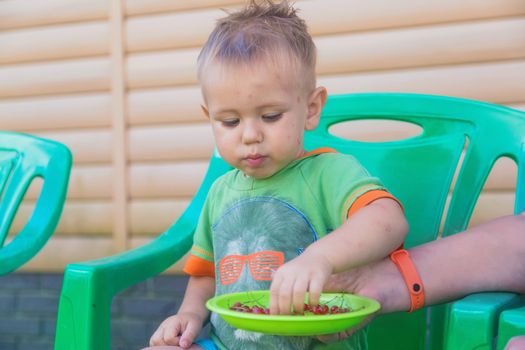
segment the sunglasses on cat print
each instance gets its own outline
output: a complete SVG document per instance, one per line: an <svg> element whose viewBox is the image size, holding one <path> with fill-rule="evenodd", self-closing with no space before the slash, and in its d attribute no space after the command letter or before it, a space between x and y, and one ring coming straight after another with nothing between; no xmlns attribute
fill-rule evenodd
<svg viewBox="0 0 525 350"><path fill-rule="evenodd" d="M221 285L226 285L231 284L237 281L241 275L245 264L247 262L251 276L254 280L265 281L271 280L273 274L284 262L284 253L276 251L262 251L247 255L229 255L220 260L219 267L220 279Z"/></svg>

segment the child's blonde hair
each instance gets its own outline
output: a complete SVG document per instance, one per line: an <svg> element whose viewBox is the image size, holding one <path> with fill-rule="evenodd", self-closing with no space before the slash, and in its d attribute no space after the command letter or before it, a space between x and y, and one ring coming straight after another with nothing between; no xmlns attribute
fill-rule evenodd
<svg viewBox="0 0 525 350"><path fill-rule="evenodd" d="M315 73L316 51L315 45L308 31L304 20L298 17L295 10L286 0L276 4L269 0L260 1L251 0L246 7L219 20L202 49L198 57L197 64L199 81L202 81L206 67L211 62L242 64L251 63L260 59L272 62L277 65L282 64L283 55L278 54L283 51L293 66L297 68L298 78L303 80L301 85L309 89L315 88Z"/></svg>

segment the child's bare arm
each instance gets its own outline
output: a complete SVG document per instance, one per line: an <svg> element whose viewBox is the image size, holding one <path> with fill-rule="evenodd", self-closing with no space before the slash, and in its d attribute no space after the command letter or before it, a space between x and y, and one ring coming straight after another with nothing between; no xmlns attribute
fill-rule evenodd
<svg viewBox="0 0 525 350"><path fill-rule="evenodd" d="M175 345L184 348L189 348L200 331L204 322L208 316L209 312L205 306L206 301L214 295L215 287L215 280L211 277L191 277L188 283L183 302L177 314L170 317L164 320L152 336L150 342L150 346L169 345Z"/></svg>
<svg viewBox="0 0 525 350"><path fill-rule="evenodd" d="M408 225L402 210L398 203L391 199L378 199L355 213L340 227L308 247L300 256L285 264L278 269L274 276L270 291L270 312L284 314L290 313L290 305L297 312L303 312L304 296L308 290L310 303L314 304L318 303L321 291L331 274L339 272L383 258L402 244L408 230Z"/></svg>
<svg viewBox="0 0 525 350"><path fill-rule="evenodd" d="M387 198L377 200L359 210L353 215L340 227L310 246L324 255L333 267L333 273L339 272L374 261L382 259L402 244L408 231L408 225L402 209L396 201Z"/></svg>

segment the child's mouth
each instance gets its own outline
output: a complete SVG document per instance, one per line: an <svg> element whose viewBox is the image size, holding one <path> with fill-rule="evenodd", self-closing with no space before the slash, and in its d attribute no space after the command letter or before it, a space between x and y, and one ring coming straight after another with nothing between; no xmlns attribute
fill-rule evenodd
<svg viewBox="0 0 525 350"><path fill-rule="evenodd" d="M266 157L259 155L256 155L252 156L248 156L245 160L247 164L251 167L257 167L259 166L265 161Z"/></svg>

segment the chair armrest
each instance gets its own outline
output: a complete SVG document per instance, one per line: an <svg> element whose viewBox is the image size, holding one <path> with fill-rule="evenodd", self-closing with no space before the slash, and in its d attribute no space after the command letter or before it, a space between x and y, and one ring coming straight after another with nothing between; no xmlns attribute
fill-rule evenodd
<svg viewBox="0 0 525 350"><path fill-rule="evenodd" d="M129 251L109 257L83 263L69 264L66 269L59 304L55 345L55 350L109 350L110 344L110 311L112 299L119 292L141 281L160 273L182 257L191 247L194 226L182 218L170 229L153 241L145 245Z"/></svg>
<svg viewBox="0 0 525 350"><path fill-rule="evenodd" d="M129 251L109 257L82 263L70 264L66 269L59 304L55 345L55 350L110 350L110 311L112 298L119 292L137 283L160 273L184 256L191 247L193 240L193 235L207 194L213 182L232 167L215 154L210 160L209 168L199 189L191 203L177 222L155 240L145 245Z"/></svg>
<svg viewBox="0 0 525 350"><path fill-rule="evenodd" d="M498 317L502 311L519 305L522 299L519 295L512 293L477 293L468 296L458 301L451 303L448 323L445 333L445 350L476 349L492 349L496 335Z"/></svg>
<svg viewBox="0 0 525 350"><path fill-rule="evenodd" d="M73 271L81 271L84 273L91 273L99 278L107 278L106 291L114 295L127 288L146 279L159 274L168 268L183 257L188 252L192 245L194 228L192 224L185 224L183 218L167 231L152 241L140 247L115 255L87 262L70 264L67 267L66 272Z"/></svg>
<svg viewBox="0 0 525 350"><path fill-rule="evenodd" d="M521 335L525 335L525 306L514 309L507 310L502 312L500 318L499 322L498 331L497 350L503 350L510 339L515 336ZM521 305L525 305L525 297L521 296Z"/></svg>

